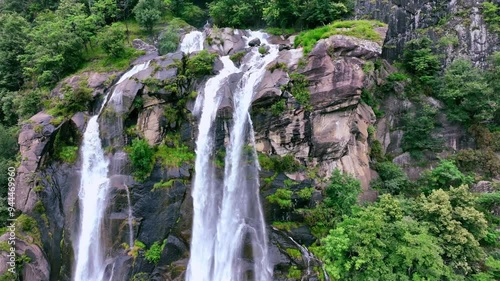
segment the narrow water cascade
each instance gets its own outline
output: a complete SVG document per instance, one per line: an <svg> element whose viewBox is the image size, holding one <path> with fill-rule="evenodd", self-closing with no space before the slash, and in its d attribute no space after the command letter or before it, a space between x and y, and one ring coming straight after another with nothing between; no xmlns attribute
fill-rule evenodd
<svg viewBox="0 0 500 281"><path fill-rule="evenodd" d="M267 35L261 32L250 32L249 38L259 38L262 43L270 47L268 54L262 57L256 48L252 49L250 59L242 65L244 74L236 91L233 95L234 104L233 121L233 126L230 132L230 142L226 152L224 190L221 208L221 212L217 227L217 234L214 255L214 275L212 280L216 281L231 280L248 280L247 273L248 269L242 256L244 239L249 236L251 240L253 253L253 280L266 281L272 278L272 269L269 263L268 254L267 237L260 199L259 190L258 164L253 139L253 132L249 110L255 90L265 74L267 65L278 57L278 46L267 44ZM249 154L247 147L251 150Z"/></svg>
<svg viewBox="0 0 500 281"><path fill-rule="evenodd" d="M195 30L185 35L180 45L180 51L187 54L197 51L203 50L203 46L205 38L205 34L202 32Z"/></svg>
<svg viewBox="0 0 500 281"><path fill-rule="evenodd" d="M214 238L216 234L216 229L221 191L220 193L219 184L215 178L215 168L212 159L214 147L214 133L213 126L217 111L221 98L217 93L226 82L228 76L239 71L234 65L227 55L220 59L222 60L224 67L218 75L208 80L204 88L204 95L199 95L197 102L202 104L198 136L196 144L196 153L194 189L192 193L194 212L191 248L191 256L188 267L186 280L201 280L211 280L211 270L213 258Z"/></svg>
<svg viewBox="0 0 500 281"><path fill-rule="evenodd" d="M98 118L105 106L109 93L108 91L98 114L90 118L83 136L83 142L81 150L82 163L81 178L79 194L80 216L80 230L77 247L75 250L75 261L76 263L74 277L74 281L99 281L103 279L104 271L106 267L104 254L105 250L105 245L103 245L101 234L103 214L107 207L107 197L109 190L109 161L104 153L100 137ZM143 69L144 65L133 68L124 74L117 84L121 83ZM121 100L120 94L115 89L111 95L113 99Z"/></svg>
<svg viewBox="0 0 500 281"><path fill-rule="evenodd" d="M186 277L186 281L234 281L255 280L264 281L271 280L272 270L268 258L267 234L259 196L258 163L254 146L254 137L249 111L254 92L266 72L266 66L278 57L278 47L270 45L269 53L262 57L257 48L253 48L242 66L238 70L227 56L221 58L224 67L219 74L208 81L204 89L204 96L199 96L195 108L201 111L197 143L195 171L196 175L192 194L194 209L193 227L190 258ZM233 125L230 134L230 142L226 150L224 178L222 183L215 178L215 168L213 162L215 132L213 127L220 99L217 94L229 75L237 72L244 72L236 90L232 93L234 102ZM247 240L251 243L252 267L243 252ZM267 45L266 34L259 32L251 32L247 39L258 38Z"/></svg>
<svg viewBox="0 0 500 281"><path fill-rule="evenodd" d="M133 248L134 244L133 233L133 223L132 218L133 214L132 210L129 187L126 185L125 186L127 196L128 208L128 217L129 235L129 247L132 248Z"/></svg>

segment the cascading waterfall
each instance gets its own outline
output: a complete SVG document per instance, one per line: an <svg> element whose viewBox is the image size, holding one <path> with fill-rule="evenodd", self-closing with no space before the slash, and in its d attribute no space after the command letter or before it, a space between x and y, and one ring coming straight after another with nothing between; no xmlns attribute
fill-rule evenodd
<svg viewBox="0 0 500 281"><path fill-rule="evenodd" d="M196 170L193 193L192 191L194 212L191 247L191 252L196 253L191 256L187 272L187 280L200 280L198 281L210 280L214 245L213 240L216 234L216 230L220 197L220 190L218 190L218 184L215 178L215 168L212 161L212 157L214 145L214 133L212 129L221 97L216 95L220 88L224 85L227 78L230 75L239 71L234 65L227 55L221 58L224 67L218 75L208 80L204 89L204 96L199 95L198 100L202 100L202 104L198 135L196 153L197 154L195 166Z"/></svg>
<svg viewBox="0 0 500 281"><path fill-rule="evenodd" d="M127 197L128 207L128 216L129 234L129 246L131 250L134 246L133 232L133 228L132 215L133 217L132 211L130 195L129 189L127 185L125 185Z"/></svg>
<svg viewBox="0 0 500 281"><path fill-rule="evenodd" d="M257 49L253 48L250 60L242 66L245 72L236 91L233 96L234 100L233 126L230 132L230 145L227 150L226 159L224 189L220 218L217 227L217 233L214 257L214 281L232 280L236 281L248 279L244 276L246 272L245 264L242 258L243 242L247 235L251 238L254 264L254 280L264 281L272 279L272 270L268 261L267 246L267 238L264 219L260 202L258 174L258 164L254 145L253 132L249 111L255 89L259 84L265 74L267 65L278 57L278 46L270 45L269 53L262 58ZM259 38L263 44L268 44L265 33L260 32L250 32L250 38ZM250 136L251 156L246 152L247 136Z"/></svg>
<svg viewBox="0 0 500 281"><path fill-rule="evenodd" d="M197 51L203 50L203 45L205 38L205 36L203 32L197 31L191 31L191 32L185 35L180 45L180 50L186 54L191 53Z"/></svg>
<svg viewBox="0 0 500 281"><path fill-rule="evenodd" d="M79 193L80 213L80 232L75 256L76 262L76 267L74 277L74 281L101 281L103 277L106 265L104 261L104 246L102 242L101 235L102 218L107 205L107 196L109 189L109 183L108 172L109 162L104 153L99 133L98 115L103 111L109 92L108 92L98 114L91 117L83 136L83 143L81 151L82 161L82 167L80 189ZM138 72L144 69L145 64L141 64L139 67L135 67L124 74L117 84L122 82L131 77ZM112 97L122 95L113 91Z"/></svg>
<svg viewBox="0 0 500 281"><path fill-rule="evenodd" d="M244 72L237 89L233 96L234 101L233 126L230 133L230 144L228 148L225 163L223 190L214 175L214 167L212 163L214 139L212 128L218 106L217 92L223 85L225 77L237 72L227 57L221 57L225 67L218 75L208 81L205 87L203 103L197 100L197 104L202 106L197 144L196 173L193 194L194 215L191 254L186 277L188 281L239 281L248 280L247 271L253 271L253 280L264 281L271 280L272 270L268 261L266 229L259 196L258 163L254 146L253 131L249 111L254 91L264 76L268 64L278 57L278 47L270 45L269 55L262 57L255 47L251 52L249 59L239 69ZM243 257L244 242L250 239L254 268L249 268ZM250 32L249 38L258 37L263 43L267 43L266 34L259 32ZM249 143L250 151L244 147Z"/></svg>

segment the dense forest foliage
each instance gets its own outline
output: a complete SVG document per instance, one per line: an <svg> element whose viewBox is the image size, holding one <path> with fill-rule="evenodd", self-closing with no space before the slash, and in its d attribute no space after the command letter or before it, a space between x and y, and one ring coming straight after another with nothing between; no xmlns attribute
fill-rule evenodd
<svg viewBox="0 0 500 281"><path fill-rule="evenodd" d="M456 59L443 70L439 51L428 37L421 37L407 43L400 61L395 64L397 71L389 75L379 87L363 90L362 101L372 107L378 118L384 116L383 101L390 96L411 101L417 106L405 112L399 127L403 132L402 148L424 167L432 159L440 162L434 169L424 172L418 180L411 181L400 167L392 162L394 156L384 154L373 127L369 127L372 165L380 177L370 185L382 194L374 204L360 205L356 204L360 189L359 181L336 170L323 193L325 200L318 205L305 208L295 208L298 199L285 187L266 199L289 214L300 213L306 220L299 222L287 220L273 222L276 227L285 229L301 224L309 226L319 242L310 248L325 264L325 268L333 280L473 280L477 281L500 280L499 219L491 210L500 204L500 187L493 181L494 192L482 194L472 193L469 188L481 180L498 180L500 173L500 53L493 53L485 69L478 68L468 59ZM208 1L170 0L0 0L0 170L6 171L8 167L17 165L17 136L21 124L43 108L59 118L66 118L79 111L86 110L92 98L87 89L67 90L62 98L51 95L50 90L67 75L87 71L125 70L132 61L143 53L132 48L132 39L139 38L151 42L157 40L160 54L176 51L180 39L179 30L190 26L201 27L209 20L218 27L265 28L270 32L281 34L300 33L295 44L309 52L316 41L331 32L332 22L349 18L353 11L354 1L294 0L220 0ZM429 103L429 98L441 101L447 120L466 129L475 141L475 149L466 149L439 159L438 154L443 148L442 140L435 132L441 125L436 117L439 111ZM498 4L485 2L483 13L492 30L498 30L500 25ZM131 160L139 162L152 157L146 143L132 143L138 154L131 151ZM355 36L376 40L363 23L351 23L349 27L360 26ZM1 188L0 219L6 221L6 189ZM6 172L0 174L0 186L7 186ZM302 191L298 198L310 198L312 190ZM263 168L279 164L263 158Z"/></svg>

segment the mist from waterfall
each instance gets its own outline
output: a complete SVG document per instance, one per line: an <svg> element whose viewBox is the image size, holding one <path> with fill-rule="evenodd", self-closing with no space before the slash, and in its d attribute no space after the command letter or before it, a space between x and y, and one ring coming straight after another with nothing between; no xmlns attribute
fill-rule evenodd
<svg viewBox="0 0 500 281"><path fill-rule="evenodd" d="M81 178L79 194L80 218L80 231L78 239L78 244L75 250L75 259L76 265L74 276L74 281L102 281L106 267L105 260L105 245L103 245L101 236L103 216L107 206L107 196L109 192L109 161L106 157L103 150L99 132L99 128L98 117L105 107L106 101L110 93L108 91L98 114L90 118L83 136L83 144L81 150L82 163ZM126 72L118 82L117 85L147 67L147 62L134 67L130 70ZM121 93L114 90L111 96L114 102L121 99ZM120 88L115 85L115 89Z"/></svg>
<svg viewBox="0 0 500 281"><path fill-rule="evenodd" d="M269 53L263 57L255 47L246 57L241 67L237 69L227 56L221 58L224 68L206 83L203 95L199 95L194 109L201 111L196 151L195 176L194 187L192 192L194 211L190 259L186 275L186 281L240 281L249 280L249 272L253 272L253 280L266 281L271 280L272 270L268 258L268 250L266 229L260 201L257 157L254 146L253 130L249 110L254 93L266 71L266 66L278 57L278 46L269 45L266 39L267 35L261 32L251 32L247 39L258 38L265 44L270 46ZM224 179L217 179L215 175L214 156L214 142L215 136L214 123L221 96L217 95L225 85L228 75L237 72L243 72L237 88L232 94L234 103L233 124L230 133L230 142L226 150ZM253 268L243 255L244 241L251 241Z"/></svg>

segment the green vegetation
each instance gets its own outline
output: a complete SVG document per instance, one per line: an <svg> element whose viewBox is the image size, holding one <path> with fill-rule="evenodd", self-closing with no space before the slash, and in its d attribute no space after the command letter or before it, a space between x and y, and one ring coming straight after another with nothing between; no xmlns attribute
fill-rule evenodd
<svg viewBox="0 0 500 281"><path fill-rule="evenodd" d="M435 151L441 148L442 141L432 135L436 127L436 115L437 111L433 108L426 105L416 107L416 112L412 113L407 113L403 118L403 124L402 129L404 133L402 141L402 147L404 151L408 151L413 157L418 159L422 158L422 153L426 151Z"/></svg>
<svg viewBox="0 0 500 281"><path fill-rule="evenodd" d="M162 35L159 40L159 54L162 55L176 51L179 43L180 42L180 38L178 34L176 29L169 27Z"/></svg>
<svg viewBox="0 0 500 281"><path fill-rule="evenodd" d="M203 50L188 59L186 66L186 71L187 75L191 75L197 77L213 74L213 65L218 54L210 53L207 50Z"/></svg>
<svg viewBox="0 0 500 281"><path fill-rule="evenodd" d="M125 48L124 41L126 37L125 35L125 31L121 25L114 23L114 24L106 28L98 34L98 41L102 48L108 56L117 57L121 57L125 52Z"/></svg>
<svg viewBox="0 0 500 281"><path fill-rule="evenodd" d="M160 0L140 0L134 8L133 11L135 15L137 22L149 32L151 33L155 24L161 19L162 12L165 8L164 2Z"/></svg>
<svg viewBox="0 0 500 281"><path fill-rule="evenodd" d="M285 99L281 99L271 105L271 112L273 116L279 116L283 113L284 113L287 107L286 105L286 101Z"/></svg>
<svg viewBox="0 0 500 281"><path fill-rule="evenodd" d="M240 64L243 58L247 53L246 51L240 51L230 56L230 59L236 64Z"/></svg>
<svg viewBox="0 0 500 281"><path fill-rule="evenodd" d="M482 3L482 12L484 19L488 24L492 31L499 33L500 33L500 7L498 3L494 3L493 1L486 1Z"/></svg>
<svg viewBox="0 0 500 281"><path fill-rule="evenodd" d="M278 69L285 70L283 71L288 71L288 67L286 63L282 62L275 62L277 63L268 66L267 68L271 73Z"/></svg>
<svg viewBox="0 0 500 281"><path fill-rule="evenodd" d="M288 255L294 259L300 259L302 256L301 252L299 250L292 248L288 248L284 250L286 251Z"/></svg>
<svg viewBox="0 0 500 281"><path fill-rule="evenodd" d="M265 46L261 46L258 48L258 52L262 55L265 55L267 52L267 50Z"/></svg>
<svg viewBox="0 0 500 281"><path fill-rule="evenodd" d="M131 146L127 147L126 150L128 152L131 162L133 170L132 173L136 179L142 181L146 179L152 171L154 164L154 149L150 146L146 140L140 139L133 139Z"/></svg>
<svg viewBox="0 0 500 281"><path fill-rule="evenodd" d="M328 1L314 0L310 1L300 0L295 1L275 0L265 2L256 0L252 0L243 2L235 0L216 0L209 3L209 11L210 15L218 26L225 26L238 27L242 28L262 25L262 18L268 26L272 26L288 32L290 27L300 28L305 27L312 27L327 24L349 14L353 9L354 5L353 1L344 0L336 1Z"/></svg>
<svg viewBox="0 0 500 281"><path fill-rule="evenodd" d="M272 223L272 226L280 230L283 230L290 231L293 229L300 227L299 223L290 221L280 222L282 221L276 221Z"/></svg>
<svg viewBox="0 0 500 281"><path fill-rule="evenodd" d="M389 193L395 195L408 193L411 185L406 175L399 166L389 161L378 163L374 166L380 178L371 184L373 188L381 191L385 193Z"/></svg>
<svg viewBox="0 0 500 281"><path fill-rule="evenodd" d="M177 180L173 179L171 179L165 182L163 180L160 182L154 184L152 191L154 191L160 189L171 188L175 182Z"/></svg>
<svg viewBox="0 0 500 281"><path fill-rule="evenodd" d="M280 208L284 209L288 209L292 207L293 205L292 200L291 200L293 192L289 190L282 188L278 188L275 193L266 197L267 200L272 204L277 204Z"/></svg>
<svg viewBox="0 0 500 281"><path fill-rule="evenodd" d="M494 75L494 71L500 66L500 59L498 65L492 64L492 73L485 73L477 68L473 67L472 62L462 59L457 59L446 69L442 81L442 85L437 95L446 105L446 109L447 115L450 120L459 122L467 126L479 123L490 123L494 122L495 116L499 111L500 107L500 92L492 86L491 82L488 80L488 76Z"/></svg>
<svg viewBox="0 0 500 281"><path fill-rule="evenodd" d="M312 110L312 106L310 104L310 94L308 89L309 83L306 76L301 74L296 73L292 73L290 76L290 80L288 84L282 86L282 90L290 92L299 104L309 111Z"/></svg>
<svg viewBox="0 0 500 281"><path fill-rule="evenodd" d="M160 260L161 254L166 244L166 238L161 245L160 242L157 241L153 243L153 245L146 251L144 255L146 260L151 263L158 264L158 263Z"/></svg>
<svg viewBox="0 0 500 281"><path fill-rule="evenodd" d="M269 156L268 155L259 153L258 157L259 163L263 170L274 171L278 173L286 172L291 173L299 171L303 166L291 155L286 155L282 157L277 155L273 155Z"/></svg>
<svg viewBox="0 0 500 281"><path fill-rule="evenodd" d="M310 188L304 188L298 191L297 194L300 199L306 200L310 200L315 190L313 187L308 187Z"/></svg>
<svg viewBox="0 0 500 281"><path fill-rule="evenodd" d="M50 108L49 113L54 116L62 116L68 118L72 117L76 113L82 111L86 111L89 107L89 105L92 100L92 90L87 87L87 81L83 80L75 88L70 85L64 85L61 90L63 97L62 99L55 97L45 102L46 107Z"/></svg>
<svg viewBox="0 0 500 281"><path fill-rule="evenodd" d="M125 245L128 250L128 255L133 257L134 259L135 260L138 256L140 251L143 251L146 247L146 245L142 242L138 240L135 240L132 248L128 249L129 245L125 243Z"/></svg>
<svg viewBox="0 0 500 281"><path fill-rule="evenodd" d="M451 187L458 187L462 185L471 184L472 182L472 178L465 176L457 167L452 161L446 160L442 160L437 167L432 170L427 172L422 176L421 180L424 184L422 190L424 193L429 194L432 190L441 189L447 190Z"/></svg>
<svg viewBox="0 0 500 281"><path fill-rule="evenodd" d="M161 161L163 167L180 167L184 163L192 163L195 158L195 153L186 146L178 143L172 147L165 145L159 145L156 150L155 157Z"/></svg>
<svg viewBox="0 0 500 281"><path fill-rule="evenodd" d="M38 225L35 219L25 214L22 214L17 217L16 225L16 229L22 230L21 231L25 234L31 237L36 244L40 246L42 245L41 240L41 236L40 231L38 227Z"/></svg>
<svg viewBox="0 0 500 281"><path fill-rule="evenodd" d="M295 266L291 266L288 270L287 278L291 279L298 280L300 279L302 274L301 270L300 270Z"/></svg>
<svg viewBox="0 0 500 281"><path fill-rule="evenodd" d="M374 28L386 25L378 21L358 20L351 20L349 21L338 21L328 25L300 33L295 40L295 47L303 46L304 50L304 53L307 54L311 51L318 40L327 38L333 35L342 35L353 36L358 38L370 40L382 43L380 35L374 30Z"/></svg>
<svg viewBox="0 0 500 281"><path fill-rule="evenodd" d="M412 40L406 43L403 55L403 66L409 73L418 77L419 81L425 84L429 84L433 82L435 76L440 69L440 63L437 56L432 52L431 47L433 43L430 39L426 37L421 38Z"/></svg>

